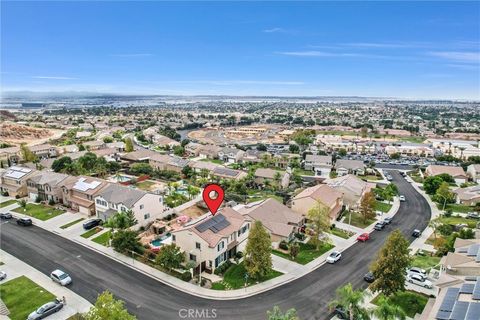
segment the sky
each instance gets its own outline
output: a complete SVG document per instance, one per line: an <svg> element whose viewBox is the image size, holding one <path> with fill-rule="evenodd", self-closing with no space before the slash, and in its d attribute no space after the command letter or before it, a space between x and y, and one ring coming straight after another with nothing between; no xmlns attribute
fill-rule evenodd
<svg viewBox="0 0 480 320"><path fill-rule="evenodd" d="M187 2L92 2L88 1L30 2L1 1L1 91L76 91L131 94L206 95L341 96L459 99L480 99L480 2L446 2L442 1L408 2Z"/></svg>

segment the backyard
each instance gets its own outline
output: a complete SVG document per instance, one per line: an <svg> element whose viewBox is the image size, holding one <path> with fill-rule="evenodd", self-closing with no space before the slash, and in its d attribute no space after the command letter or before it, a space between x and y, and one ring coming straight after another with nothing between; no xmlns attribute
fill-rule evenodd
<svg viewBox="0 0 480 320"><path fill-rule="evenodd" d="M304 265L312 261L333 248L334 246L329 243L323 243L317 251L314 245L310 244L299 243L300 250L297 256L293 261L298 263ZM272 253L276 255L286 259L291 260L290 255L287 253L277 250L272 250Z"/></svg>
<svg viewBox="0 0 480 320"><path fill-rule="evenodd" d="M21 276L0 285L0 296L10 312L9 319L16 320L25 320L31 312L37 309L44 304L54 300L55 296L25 276Z"/></svg>
<svg viewBox="0 0 480 320"><path fill-rule="evenodd" d="M238 264L232 264L224 274L224 280L220 282L212 283L212 289L217 290L226 290L243 288L245 285L245 276L247 272L242 261L242 263ZM283 274L277 270L272 270L267 275L259 279L255 279L247 278L247 286L255 284L258 282L263 282L274 278Z"/></svg>
<svg viewBox="0 0 480 320"><path fill-rule="evenodd" d="M411 291L404 291L402 292L398 292L392 296L387 300L390 304L399 306L405 312L408 317L413 318L417 313L421 314L429 298L425 295ZM382 295L382 293L372 300L372 304L376 304Z"/></svg>
<svg viewBox="0 0 480 320"><path fill-rule="evenodd" d="M21 207L19 207L13 210L15 212L31 216L32 217L43 221L48 220L64 213L65 211L53 208L49 206L38 204L27 203L25 209Z"/></svg>
<svg viewBox="0 0 480 320"><path fill-rule="evenodd" d="M149 190L153 189L151 188L157 184L153 181L147 180L143 180L145 181L138 182L134 185L138 188L145 191L151 191Z"/></svg>

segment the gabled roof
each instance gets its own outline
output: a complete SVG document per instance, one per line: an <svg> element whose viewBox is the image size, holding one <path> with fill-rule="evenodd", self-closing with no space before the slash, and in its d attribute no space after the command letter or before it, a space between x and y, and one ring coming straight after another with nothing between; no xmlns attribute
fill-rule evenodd
<svg viewBox="0 0 480 320"><path fill-rule="evenodd" d="M116 184L111 184L103 189L97 196L101 197L108 202L118 204L122 203L122 204L130 208L147 193L143 191L126 187Z"/></svg>
<svg viewBox="0 0 480 320"><path fill-rule="evenodd" d="M274 179L276 174L279 173L280 175L280 179L281 179L287 174L285 171L281 171L275 170L268 168L259 168L254 172L255 177L265 178L270 179Z"/></svg>
<svg viewBox="0 0 480 320"><path fill-rule="evenodd" d="M466 177L466 173L464 171L462 167L445 166L439 165L429 165L426 170L428 171L430 175L434 176L446 173L450 175L455 178L456 177Z"/></svg>
<svg viewBox="0 0 480 320"><path fill-rule="evenodd" d="M320 202L330 207L335 204L337 200L343 196L342 192L338 191L331 187L325 184L320 184L315 186L307 188L294 197L294 200L297 200L308 197Z"/></svg>
<svg viewBox="0 0 480 320"><path fill-rule="evenodd" d="M338 169L342 168L344 169L351 170L355 170L362 169L366 166L365 165L362 160L344 160L340 159L336 161L335 168Z"/></svg>
<svg viewBox="0 0 480 320"><path fill-rule="evenodd" d="M51 185L53 186L58 184L64 180L69 177L69 176L70 175L53 172L47 171L42 171L27 180L34 182L36 184L44 185L46 184Z"/></svg>

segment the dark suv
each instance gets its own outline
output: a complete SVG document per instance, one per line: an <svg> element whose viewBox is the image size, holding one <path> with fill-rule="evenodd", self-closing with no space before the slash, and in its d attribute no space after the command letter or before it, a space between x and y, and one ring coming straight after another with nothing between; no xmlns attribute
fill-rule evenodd
<svg viewBox="0 0 480 320"><path fill-rule="evenodd" d="M17 224L23 226L29 226L33 225L33 223L31 219L29 218L20 218L17 220Z"/></svg>
<svg viewBox="0 0 480 320"><path fill-rule="evenodd" d="M83 224L83 228L86 230L89 230L100 225L102 222L102 220L100 219L93 219L88 221Z"/></svg>

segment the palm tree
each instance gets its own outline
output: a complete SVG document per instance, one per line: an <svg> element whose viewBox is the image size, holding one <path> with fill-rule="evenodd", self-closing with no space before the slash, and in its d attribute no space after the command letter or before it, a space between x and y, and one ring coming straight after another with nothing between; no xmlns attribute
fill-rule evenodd
<svg viewBox="0 0 480 320"><path fill-rule="evenodd" d="M377 303L378 307L377 307L370 312L376 319L381 320L406 320L406 315L402 308L397 305L391 304L385 297L381 296Z"/></svg>
<svg viewBox="0 0 480 320"><path fill-rule="evenodd" d="M364 291L358 290L354 290L351 283L346 284L348 285L341 287L336 290L336 299L332 301L329 305L332 307L340 306L345 309L348 313L349 319L352 320L360 318L365 320L370 318L366 309L361 306L365 299L366 295Z"/></svg>

